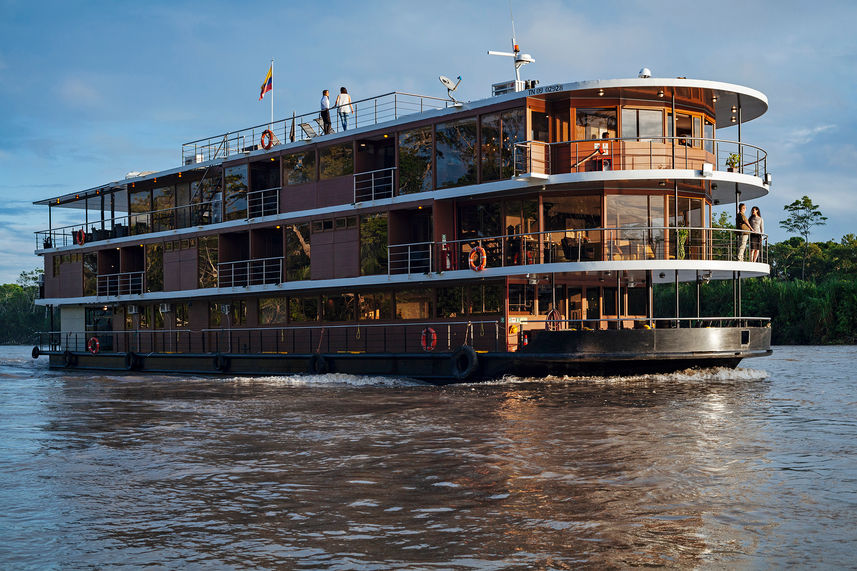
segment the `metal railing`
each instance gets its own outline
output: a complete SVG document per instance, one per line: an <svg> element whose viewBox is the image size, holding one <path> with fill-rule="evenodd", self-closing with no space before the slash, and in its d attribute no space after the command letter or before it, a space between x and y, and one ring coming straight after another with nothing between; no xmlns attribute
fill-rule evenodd
<svg viewBox="0 0 857 571"><path fill-rule="evenodd" d="M513 159L516 177L525 174L547 175L579 172L621 170L682 169L702 170L704 164L711 164L715 170L739 172L763 178L767 173L767 153L762 148L746 143L722 139L683 137L670 137L634 138L608 138L593 140L574 140L550 143L531 141L516 143L513 150Z"/></svg>
<svg viewBox="0 0 857 571"><path fill-rule="evenodd" d="M282 282L283 257L273 257L271 258L255 259L238 261L224 262L218 264L218 288L256 285L275 284Z"/></svg>
<svg viewBox="0 0 857 571"><path fill-rule="evenodd" d="M144 293L144 281L145 271L129 272L101 275L97 275L97 286L96 291L98 296L116 296L123 295L140 294Z"/></svg>
<svg viewBox="0 0 857 571"><path fill-rule="evenodd" d="M92 336L99 340L99 353L150 353L207 354L223 353L240 354L286 354L307 355L317 353L423 353L423 332L432 328L436 342L434 352L451 352L463 345L469 345L477 351L513 351L521 349L517 335L508 333L503 319L476 320L468 321L399 322L378 324L367 322L319 325L299 325L247 328L210 328L195 330L185 328L109 331L37 332L36 344L42 352L86 352ZM531 330L576 331L585 336L589 332L619 329L732 328L770 327L770 318L721 316L715 317L634 317L583 319L551 319L546 315L531 316L517 323L521 335Z"/></svg>
<svg viewBox="0 0 857 571"><path fill-rule="evenodd" d="M182 164L187 165L221 158L262 149L261 135L264 131L269 130L273 133L273 146L287 142L309 140L323 134L319 110L291 117L189 142L182 145ZM374 125L399 118L406 115L449 107L453 102L447 99L401 92L390 92L374 97L352 101L353 112L349 119L350 129ZM333 130L340 129L336 107L331 107L330 112Z"/></svg>
<svg viewBox="0 0 857 571"><path fill-rule="evenodd" d="M75 245L84 245L91 242L161 231L213 224L222 221L221 212L221 199L147 212L129 214L82 224L75 224L36 232L36 249L63 247ZM78 238L83 231L83 242Z"/></svg>
<svg viewBox="0 0 857 571"><path fill-rule="evenodd" d="M279 195L282 187L275 187L273 188L265 189L248 192L247 196L248 202L248 218L254 218L278 214L279 210Z"/></svg>
<svg viewBox="0 0 857 571"><path fill-rule="evenodd" d="M738 230L704 227L612 227L560 230L481 237L472 237L440 242L422 242L388 246L388 274L439 272L469 268L471 252L478 247L484 248L487 267L503 267L547 263L634 260L700 260L768 262L768 238L766 234L754 234Z"/></svg>
<svg viewBox="0 0 857 571"><path fill-rule="evenodd" d="M393 197L394 191L396 167L381 169L354 174L353 178L354 200L355 203Z"/></svg>

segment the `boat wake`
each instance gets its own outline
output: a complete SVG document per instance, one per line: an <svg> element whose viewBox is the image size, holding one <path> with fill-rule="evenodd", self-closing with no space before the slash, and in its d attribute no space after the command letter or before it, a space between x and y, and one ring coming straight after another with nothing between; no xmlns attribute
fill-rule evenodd
<svg viewBox="0 0 857 571"><path fill-rule="evenodd" d="M769 373L764 370L744 368L713 367L702 369L688 369L671 373L648 374L617 376L548 376L543 378L506 376L495 381L489 381L488 384L545 383L615 384L645 384L690 383L732 383L736 381L756 381L769 379Z"/></svg>

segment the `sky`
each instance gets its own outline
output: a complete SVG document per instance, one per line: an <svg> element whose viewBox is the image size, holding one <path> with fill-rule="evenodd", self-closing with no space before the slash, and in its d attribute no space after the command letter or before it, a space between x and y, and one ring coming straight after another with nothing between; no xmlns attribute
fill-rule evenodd
<svg viewBox="0 0 857 571"><path fill-rule="evenodd" d="M181 143L266 122L270 117L270 100L258 101L259 88L274 58L275 119L316 110L321 89L346 86L355 100L396 90L445 97L438 75L463 76L456 98L474 101L490 96L490 84L514 77L511 59L486 55L486 50L510 50L512 31L509 0L314 2L134 1L0 1L0 283L14 282L22 271L40 267L33 231L48 229L47 209L31 202L121 179L130 171L161 170L179 166ZM511 0L518 42L537 61L523 68L523 78L538 79L542 85L585 80L635 77L643 66L651 69L654 77L684 77L742 84L767 94L769 112L742 127L742 140L766 149L773 184L769 195L752 203L760 207L772 242L788 238L777 222L785 218L783 206L807 194L828 218L827 225L812 230L811 241L835 239L857 231L851 167L857 165L857 33L857 2L721 1L716 2ZM718 138L737 139L736 128L718 129Z"/></svg>

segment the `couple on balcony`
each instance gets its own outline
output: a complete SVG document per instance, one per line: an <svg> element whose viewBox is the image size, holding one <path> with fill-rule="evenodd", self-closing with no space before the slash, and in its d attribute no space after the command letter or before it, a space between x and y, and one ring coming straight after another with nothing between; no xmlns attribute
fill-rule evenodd
<svg viewBox="0 0 857 571"><path fill-rule="evenodd" d="M764 222L758 207L754 206L751 211L751 215L749 219L746 216L746 203L741 203L738 208L736 227L741 231L740 244L738 251L738 261L744 261L744 256L749 241L750 253L750 262L757 262L760 256L762 235L764 232Z"/></svg>

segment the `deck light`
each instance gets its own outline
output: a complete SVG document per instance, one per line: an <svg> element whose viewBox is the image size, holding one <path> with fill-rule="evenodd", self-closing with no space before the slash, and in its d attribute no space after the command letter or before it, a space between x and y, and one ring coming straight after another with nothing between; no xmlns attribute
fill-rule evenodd
<svg viewBox="0 0 857 571"><path fill-rule="evenodd" d="M736 123L737 121L735 116L733 114L731 117L731 121L732 123Z"/></svg>
<svg viewBox="0 0 857 571"><path fill-rule="evenodd" d="M734 104L731 108L731 112L734 113L738 112L737 111L737 108Z"/></svg>
<svg viewBox="0 0 857 571"><path fill-rule="evenodd" d="M658 97L663 98L664 96L664 90L662 89L661 88L658 92Z"/></svg>
<svg viewBox="0 0 857 571"><path fill-rule="evenodd" d="M385 139L389 137L389 135L387 134L385 134L384 133L383 138L385 138Z"/></svg>
<svg viewBox="0 0 857 571"><path fill-rule="evenodd" d="M715 103L717 102L718 98L716 94L715 93L712 97L712 101Z"/></svg>
<svg viewBox="0 0 857 571"><path fill-rule="evenodd" d="M605 95L604 94L604 90L603 89L599 89L598 95L601 96Z"/></svg>
<svg viewBox="0 0 857 571"><path fill-rule="evenodd" d="M182 174L180 171L178 174L178 178L182 178Z"/></svg>

